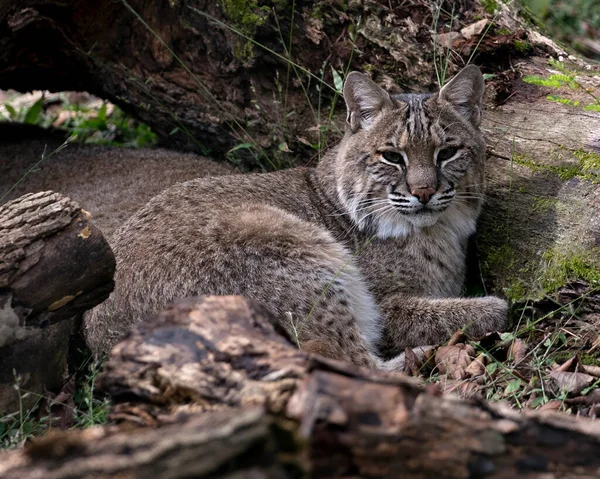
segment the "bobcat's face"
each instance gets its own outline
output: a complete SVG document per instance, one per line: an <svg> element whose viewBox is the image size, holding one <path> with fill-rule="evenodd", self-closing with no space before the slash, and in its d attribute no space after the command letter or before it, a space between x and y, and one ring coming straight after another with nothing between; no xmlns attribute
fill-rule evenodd
<svg viewBox="0 0 600 479"><path fill-rule="evenodd" d="M360 229L373 229L380 237L403 236L418 228L429 227L441 220L454 223L467 235L473 232L483 193L483 163L485 152L485 143L478 129L483 80L477 67L467 67L439 92L432 95L405 95L391 96L361 74L350 74L346 82L344 93L348 107L348 133L341 146L336 165L336 175L338 196Z"/></svg>

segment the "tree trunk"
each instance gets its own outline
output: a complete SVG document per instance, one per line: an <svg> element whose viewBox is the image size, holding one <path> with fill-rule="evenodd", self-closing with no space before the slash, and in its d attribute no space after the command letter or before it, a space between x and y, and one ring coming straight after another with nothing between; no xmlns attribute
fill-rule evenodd
<svg viewBox="0 0 600 479"><path fill-rule="evenodd" d="M23 390L39 394L60 384L66 369L66 357L71 326L70 320L103 301L109 296L114 284L112 280L115 268L114 256L102 234L89 220L89 214L69 199L57 193L48 191L25 195L0 207L0 358L0 413L18 407L19 392L14 389L15 380ZM34 403L38 398L30 394L26 404Z"/></svg>
<svg viewBox="0 0 600 479"><path fill-rule="evenodd" d="M404 91L425 91L434 89L437 82L432 51L435 39L431 26L435 24L442 33L452 26L471 24L484 16L491 18L477 0L446 1L438 11L436 2L395 2L368 0L346 2L258 0L243 1L169 0L100 0L92 3L73 0L12 0L0 7L0 88L66 90L84 90L117 103L148 124L166 143L221 155L237 145L253 145L235 152L249 160L253 158L267 167L280 166L295 158L303 163L317 154L317 149L337 141L340 122L330 120L330 113L343 111L339 89L331 69L342 74L351 69L368 69L379 82L400 85ZM477 34L462 42L449 57L447 77L471 57L489 73L504 71L518 58L527 57L540 49L518 48L531 40L521 24L508 33L503 22L512 19L506 11L496 18L497 25L482 42Z"/></svg>
<svg viewBox="0 0 600 479"><path fill-rule="evenodd" d="M126 423L156 427L158 431L117 429L113 425L86 431L70 431L35 440L26 450L9 453L0 458L0 476L10 478L106 477L110 476L147 477L151 472L161 477L302 477L301 471L309 470L314 478L417 478L430 477L463 478L473 477L500 478L528 477L579 478L595 477L600 466L600 424L582 418L534 414L522 415L501 406L440 395L436 387L420 388L415 380L402 375L361 369L350 365L305 355L273 329L273 319L259 304L236 297L187 298L166 309L156 320L143 322L115 348L97 384L113 398L112 418Z"/></svg>

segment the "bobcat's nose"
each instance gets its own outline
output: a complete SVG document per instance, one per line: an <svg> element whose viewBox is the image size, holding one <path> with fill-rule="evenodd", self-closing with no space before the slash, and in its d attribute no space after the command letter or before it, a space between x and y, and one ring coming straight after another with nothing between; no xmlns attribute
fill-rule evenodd
<svg viewBox="0 0 600 479"><path fill-rule="evenodd" d="M427 204L435 193L436 189L432 187L418 187L410 190L412 195L418 198L419 202L423 204Z"/></svg>

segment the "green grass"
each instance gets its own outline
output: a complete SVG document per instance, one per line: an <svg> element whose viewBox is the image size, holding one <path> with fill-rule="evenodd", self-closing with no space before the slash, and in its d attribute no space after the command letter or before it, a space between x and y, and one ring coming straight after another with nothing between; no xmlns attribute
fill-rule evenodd
<svg viewBox="0 0 600 479"><path fill-rule="evenodd" d="M26 398L30 397L34 394L21 388L21 377L15 373L14 387L18 394L20 406L19 411L0 417L0 449L6 449L18 447L30 438L42 435L62 422L60 427L85 428L106 423L110 404L108 400L96 397L94 393L94 382L102 366L103 360L96 361L89 357L79 367L70 381L65 385L65 402L57 402L55 397L37 395L35 405L27 410L23 408L23 403Z"/></svg>

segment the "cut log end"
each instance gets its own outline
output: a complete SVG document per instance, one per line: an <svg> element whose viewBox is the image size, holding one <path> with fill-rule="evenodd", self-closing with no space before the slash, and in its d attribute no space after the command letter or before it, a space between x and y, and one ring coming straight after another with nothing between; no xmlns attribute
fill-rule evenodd
<svg viewBox="0 0 600 479"><path fill-rule="evenodd" d="M90 221L90 215L67 197L51 191L27 194L0 206L0 358L0 413L12 411L20 407L31 407L37 400L38 395L59 386L66 371L69 338L73 328L73 318L106 299L112 290L115 265L114 255L102 234ZM29 393L23 402L14 386L19 381L19 387Z"/></svg>

